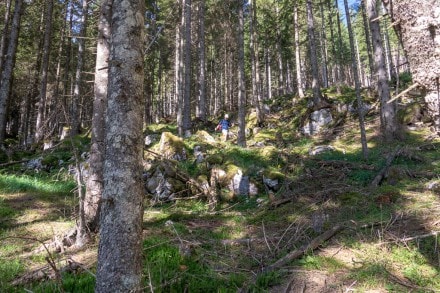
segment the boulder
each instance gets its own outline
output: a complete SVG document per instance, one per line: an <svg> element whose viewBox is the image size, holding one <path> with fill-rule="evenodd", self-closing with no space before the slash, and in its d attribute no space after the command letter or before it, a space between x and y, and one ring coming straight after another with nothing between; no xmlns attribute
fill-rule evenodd
<svg viewBox="0 0 440 293"><path fill-rule="evenodd" d="M331 112L329 108L326 108L312 112L310 116L310 120L306 123L302 129L302 132L306 135L314 135L318 133L326 126L330 124L333 120Z"/></svg>
<svg viewBox="0 0 440 293"><path fill-rule="evenodd" d="M159 137L159 135L157 134L150 134L145 137L144 142L146 146L149 146L158 141Z"/></svg>
<svg viewBox="0 0 440 293"><path fill-rule="evenodd" d="M321 146L316 146L310 149L309 151L309 155L313 156L326 152L330 151L334 151L335 149L335 148L329 145L319 145Z"/></svg>
<svg viewBox="0 0 440 293"><path fill-rule="evenodd" d="M187 159L186 149L185 148L183 140L169 132L163 132L161 138L159 146L159 153L163 155L165 158L169 159L173 159L177 161L183 161Z"/></svg>
<svg viewBox="0 0 440 293"><path fill-rule="evenodd" d="M193 154L194 152L195 162L198 164L203 163L205 159L204 156L203 151L202 153L202 148L199 146L195 146L194 149Z"/></svg>
<svg viewBox="0 0 440 293"><path fill-rule="evenodd" d="M213 136L211 136L208 132L203 130L200 130L196 132L196 136L204 142L205 142L212 145L216 143L216 141Z"/></svg>

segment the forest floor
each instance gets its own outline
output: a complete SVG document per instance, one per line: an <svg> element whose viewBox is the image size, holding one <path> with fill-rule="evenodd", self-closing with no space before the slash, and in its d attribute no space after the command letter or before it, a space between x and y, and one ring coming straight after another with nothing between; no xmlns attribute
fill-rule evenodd
<svg viewBox="0 0 440 293"><path fill-rule="evenodd" d="M221 150L226 157L238 163L255 178L259 177L254 165L262 164L267 169L284 174L282 187L275 192L264 190L254 197L240 197L221 202L214 211L210 210L205 199L197 198L160 203L145 199L144 229L144 260L145 292L440 292L440 249L438 244L440 228L440 139L432 134L425 125L405 130L404 138L393 143L383 143L377 132L379 128L377 115L367 117L369 160L363 160L356 119L347 119L343 125L320 136L306 137L293 133L287 113L274 112L267 119L273 124L260 134L266 144L275 147L266 162L267 150L258 149L250 137L248 150L240 150L233 142L219 143L220 148L211 150L215 153ZM93 292L98 239L81 249L68 248L55 252L41 244L51 242L74 226L77 213L77 199L74 191L75 185L68 171L68 147L61 147L55 151L33 154L33 157L41 156L55 167L30 171L20 164L4 167L0 174L0 292ZM321 145L331 146L332 150L312 156L309 151ZM87 137L75 143L87 151ZM385 170L377 186L371 182ZM282 132L282 141L276 136L278 131ZM155 125L155 132L160 134L160 127ZM190 168L182 164L182 170Z"/></svg>

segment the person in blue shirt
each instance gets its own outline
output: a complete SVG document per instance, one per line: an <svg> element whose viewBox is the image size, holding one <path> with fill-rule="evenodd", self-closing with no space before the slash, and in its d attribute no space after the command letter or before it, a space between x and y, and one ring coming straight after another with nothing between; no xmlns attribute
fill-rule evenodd
<svg viewBox="0 0 440 293"><path fill-rule="evenodd" d="M218 127L220 127L220 128L222 132L223 141L225 141L228 139L229 131L230 125L231 127L229 120L229 115L227 114L225 114L223 119L219 122Z"/></svg>

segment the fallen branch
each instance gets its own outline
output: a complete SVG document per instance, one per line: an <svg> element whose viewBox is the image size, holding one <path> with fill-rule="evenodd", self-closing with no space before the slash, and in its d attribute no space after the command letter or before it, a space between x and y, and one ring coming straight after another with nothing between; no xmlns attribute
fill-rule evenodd
<svg viewBox="0 0 440 293"><path fill-rule="evenodd" d="M357 169L373 170L376 168L373 166L365 164L361 164L354 162L345 161L333 160L322 160L312 159L322 166L330 166L338 168L342 168L343 167Z"/></svg>
<svg viewBox="0 0 440 293"><path fill-rule="evenodd" d="M385 165L375 177L373 180L370 185L373 187L377 187L381 182L385 176L392 163L395 158L399 155L401 148L399 145L387 158L386 160L386 164Z"/></svg>
<svg viewBox="0 0 440 293"><path fill-rule="evenodd" d="M277 268L279 268L284 265L293 260L300 257L309 251L312 251L319 247L322 243L329 239L336 234L344 229L344 226L337 225L319 236L315 238L309 243L302 246L298 249L291 252L271 265L265 268L264 272L272 271Z"/></svg>
<svg viewBox="0 0 440 293"><path fill-rule="evenodd" d="M418 235L410 237L401 238L391 241L381 242L376 244L376 246L381 246L386 244L403 242L407 242L415 240L417 240L430 237L433 236L437 237L440 233L440 231L434 231L426 234Z"/></svg>
<svg viewBox="0 0 440 293"><path fill-rule="evenodd" d="M401 286L415 290L421 290L424 292L428 292L426 291L433 292L439 292L435 290L430 288L418 286L414 284L407 278L399 276L395 274L394 274L388 270L386 270L391 280L401 285Z"/></svg>
<svg viewBox="0 0 440 293"><path fill-rule="evenodd" d="M5 167L12 165L18 164L30 161L32 159L22 159L24 160L10 162L6 163L4 163L0 164L0 168Z"/></svg>
<svg viewBox="0 0 440 293"><path fill-rule="evenodd" d="M413 89L419 86L419 84L420 83L416 82L405 90L403 91L399 94L391 99L387 102L388 104L393 102L394 101L407 93Z"/></svg>

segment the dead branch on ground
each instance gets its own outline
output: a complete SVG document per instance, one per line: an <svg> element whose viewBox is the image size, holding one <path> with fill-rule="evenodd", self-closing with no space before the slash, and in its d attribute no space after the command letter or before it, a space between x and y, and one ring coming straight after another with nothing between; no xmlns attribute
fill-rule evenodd
<svg viewBox="0 0 440 293"><path fill-rule="evenodd" d="M377 187L381 182L384 178L386 176L387 172L395 158L398 156L401 150L401 147L399 146L387 157L386 162L386 164L385 165L375 177L371 183L370 185L373 187Z"/></svg>
<svg viewBox="0 0 440 293"><path fill-rule="evenodd" d="M266 272L272 271L275 269L279 268L284 265L293 260L300 257L309 251L312 251L319 247L322 243L329 239L336 234L344 229L344 227L340 225L337 225L315 238L309 243L304 245L297 249L289 253L271 265L267 266L264 270Z"/></svg>

